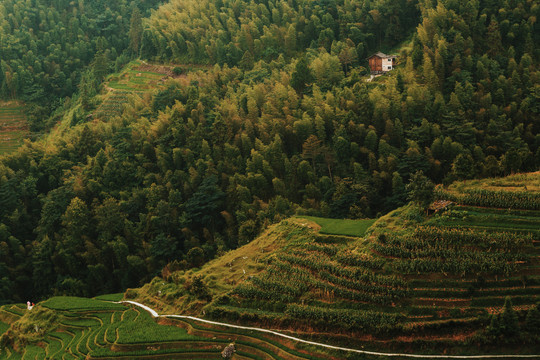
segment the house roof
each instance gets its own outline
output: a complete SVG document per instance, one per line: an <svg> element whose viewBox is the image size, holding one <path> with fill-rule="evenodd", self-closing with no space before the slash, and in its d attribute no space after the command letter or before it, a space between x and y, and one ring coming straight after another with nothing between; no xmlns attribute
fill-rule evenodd
<svg viewBox="0 0 540 360"><path fill-rule="evenodd" d="M387 58L392 58L397 56L395 55L388 55L383 53L379 51L372 55L367 58L368 59L376 56L377 57L384 58L382 59Z"/></svg>
<svg viewBox="0 0 540 360"><path fill-rule="evenodd" d="M453 202L448 200L440 200L433 202L428 208L429 210L436 211L446 208L448 206L453 204Z"/></svg>

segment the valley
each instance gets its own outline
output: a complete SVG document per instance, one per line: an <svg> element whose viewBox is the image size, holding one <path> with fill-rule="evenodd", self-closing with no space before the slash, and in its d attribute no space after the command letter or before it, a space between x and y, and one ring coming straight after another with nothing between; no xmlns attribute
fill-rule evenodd
<svg viewBox="0 0 540 360"><path fill-rule="evenodd" d="M219 358L221 350L232 341L236 345L238 358L310 359L340 359L339 352L284 339L278 336L202 323L188 317L176 318L167 314L197 315L214 321L273 330L312 341L350 348L348 339L355 338L355 348L369 351L422 353L456 355L489 355L489 343L504 334L503 346L496 349L493 354L509 354L513 338L530 341L529 351L539 351L534 340L538 334L529 330L538 309L540 282L539 218L534 209L540 191L532 190L540 181L540 173L514 175L499 179L456 183L447 188L436 188L437 198L446 199L451 195L455 203L447 209L428 216L412 203L374 221L352 220L346 222L322 218L296 216L271 227L257 239L212 261L198 269L186 271L168 271L140 289L130 289L125 293L91 299L62 297L49 299L30 311L19 305L7 305L1 308L2 329L14 342L3 358L17 358L18 340L9 334L41 323L54 314L55 322L40 336L28 334L31 346L26 346L21 358L53 358L63 353L99 359L138 358L151 359L170 356L176 358ZM499 191L497 207L489 207L481 197L474 201L465 196L473 191ZM165 314L154 320L148 311L128 303L118 304L103 301L118 301L124 299L133 299ZM504 319L510 310L513 315L515 330L493 327L494 318ZM480 216L491 220L480 226L470 226L469 216ZM528 200L521 201L520 182L528 184ZM525 222L531 227L516 228L516 223ZM463 197L467 205L458 201Z"/></svg>

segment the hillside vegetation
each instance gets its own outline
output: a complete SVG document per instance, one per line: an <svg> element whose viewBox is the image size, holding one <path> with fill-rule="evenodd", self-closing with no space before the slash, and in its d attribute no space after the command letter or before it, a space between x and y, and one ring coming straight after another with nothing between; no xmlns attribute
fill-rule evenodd
<svg viewBox="0 0 540 360"><path fill-rule="evenodd" d="M316 224L299 218L284 221L251 244L264 241L276 233L288 240L264 256L255 256L260 267L255 272L250 269L240 278L233 276L240 272L219 259L232 259L253 254L249 244L233 251L197 270L186 272L172 272L129 295L137 294L142 302L168 311L199 314L209 318L273 328L292 329L328 341L340 341L340 335L355 338L358 343L369 348L419 351L468 353L477 351L479 344L482 352L508 353L538 351L540 284L540 244L538 237L540 218L536 212L528 209L530 202L520 200L518 188L524 183L530 184L527 193L534 203L538 202L539 190L533 190L540 180L540 172L479 181L459 182L438 191L438 196L445 199L450 192L456 202L447 209L428 216L413 203L377 220L370 229L368 238L336 235L323 235ZM468 201L466 206L457 200L471 191L498 191L499 198L506 199L505 206L491 206L481 202ZM484 223L468 220L472 216L491 220ZM188 300L199 303L197 307L187 306ZM221 274L231 272L231 283ZM527 344L519 351L517 344ZM522 222L530 226L519 227Z"/></svg>
<svg viewBox="0 0 540 360"><path fill-rule="evenodd" d="M0 359L148 359L223 359L221 353L226 346L234 342L236 359L274 359L278 360L293 359L298 360L303 359L320 360L336 358L311 348L282 343L273 336L244 331L224 329L194 322L186 319L160 318L157 322L144 310L94 299L70 297L54 297L28 311L24 306L10 305L0 307Z"/></svg>
<svg viewBox="0 0 540 360"><path fill-rule="evenodd" d="M141 286L164 268L190 271L228 251L249 243L270 225L296 214L335 219L375 218L405 204L412 175L419 170L436 183L538 170L540 165L538 109L539 7L534 1L391 1L387 0L261 1L216 1L174 0L150 12L159 1L10 1L3 1L0 11L1 43L0 97L24 100L30 129L55 128L44 141L28 143L0 159L0 299L2 303L44 299L52 295L93 296ZM400 43L398 67L381 80L366 84L366 56L375 51L395 48ZM399 270L382 268L389 273L375 273L372 294L336 294L341 299L375 296L390 304L403 295L399 282L396 292L388 290ZM376 268L382 259L364 249L362 241L347 238L336 245L320 245L318 235L304 239L313 248L346 256L357 251L368 256L367 264ZM489 217L476 209L468 217L488 229L503 216ZM513 222L525 232L537 225L532 215L518 223L507 214L500 226ZM506 256L509 263L501 267L513 271L525 247L514 256L490 254L497 262ZM465 253L462 264L475 263L480 255ZM288 310L277 305L260 308L280 314ZM288 295L302 304L303 288ZM419 271L430 265L415 261ZM339 275L328 269L329 280ZM409 262L395 261L405 269Z"/></svg>
<svg viewBox="0 0 540 360"><path fill-rule="evenodd" d="M540 218L535 210L527 210L531 203L520 199L522 185L529 184L527 194L534 199L540 192L534 189L540 180L540 172L499 178L459 182L437 190L437 196L443 200L453 195L454 204L429 216L416 204L412 203L380 218L368 230L366 225L374 221L293 217L272 226L252 242L226 253L197 269L179 271L174 261L165 268L160 276L142 288L92 299L72 297L53 297L28 311L24 305L5 305L0 308L1 351L0 359L62 357L101 359L138 358L152 359L161 357L198 359L219 358L224 347L234 340L238 358L266 359L337 359L345 355L299 345L275 336L225 328L184 319L162 317L155 322L145 310L114 303L123 297L136 300L168 314L190 314L216 320L292 332L302 337L350 347L350 338L355 337L355 348L401 352L462 354L489 353L527 354L539 352L540 314L540 256L538 234ZM499 207L469 201L465 205L456 200L473 192L497 191L505 206ZM331 234L321 234L322 227L341 223L347 225ZM469 216L486 217L493 221L480 226L469 221ZM515 228L522 221L530 223L530 228Z"/></svg>

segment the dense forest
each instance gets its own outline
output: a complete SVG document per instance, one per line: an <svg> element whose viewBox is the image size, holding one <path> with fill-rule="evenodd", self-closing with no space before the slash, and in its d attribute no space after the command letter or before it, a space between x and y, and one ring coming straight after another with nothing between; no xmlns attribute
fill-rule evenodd
<svg viewBox="0 0 540 360"><path fill-rule="evenodd" d="M456 179L502 175L540 167L538 42L540 6L531 0L490 1L372 0L279 1L275 0L173 0L152 13L140 26L132 25L135 6L145 13L149 2L109 2L77 3L58 1L40 11L41 1L2 1L0 45L2 95L40 104L59 102L66 96L73 97L60 108L68 115L87 120L98 100L89 101L100 89L100 80L133 57L136 48L145 61L210 65L168 81L165 88L148 97L135 97L120 116L105 122L81 122L53 141L29 143L0 161L0 301L47 297L52 294L91 295L139 285L168 265L178 268L196 267L215 256L252 240L265 226L297 212L340 218L371 218L403 204L407 199L406 185L419 169L435 182L448 183ZM365 57L383 48L399 53L399 66L391 74L368 83Z"/></svg>
<svg viewBox="0 0 540 360"><path fill-rule="evenodd" d="M114 1L97 0L93 1L41 0L3 0L0 4L0 98L8 98L22 100L31 104L31 125L34 130L44 128L43 118L62 105L65 97L71 97L78 87L88 65L92 64L93 71L85 74L84 90L92 92L112 68L118 69L130 60L131 56L138 54L142 32L142 17L162 2L158 0Z"/></svg>

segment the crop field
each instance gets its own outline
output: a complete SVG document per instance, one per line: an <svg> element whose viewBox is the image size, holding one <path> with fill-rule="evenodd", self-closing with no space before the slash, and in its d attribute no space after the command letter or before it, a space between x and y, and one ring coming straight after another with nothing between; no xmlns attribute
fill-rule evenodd
<svg viewBox="0 0 540 360"><path fill-rule="evenodd" d="M7 331L8 328L9 330L9 324L5 323L1 321L0 322L0 335Z"/></svg>
<svg viewBox="0 0 540 360"><path fill-rule="evenodd" d="M192 66L178 65L173 66L149 64L141 61L133 61L127 65L121 72L109 76L105 85L107 92L102 97L102 102L93 115L95 119L105 120L116 116L120 116L132 97L144 96L145 94L152 93L165 87L167 79L185 76L185 73L192 70ZM179 73L175 73L175 68Z"/></svg>
<svg viewBox="0 0 540 360"><path fill-rule="evenodd" d="M40 305L53 310L68 311L78 311L119 310L124 308L124 306L120 304L113 303L100 300L76 297L64 296L66 297L54 297L47 300Z"/></svg>
<svg viewBox="0 0 540 360"><path fill-rule="evenodd" d="M311 340L367 350L423 353L427 350L450 354L487 354L490 348L478 347L473 340L490 325L490 316L503 313L505 300L509 297L521 328L537 337L528 320L540 303L540 251L536 191L531 190L526 205L520 204L522 191L513 190L499 196L509 207L487 206L483 197L463 203L457 201L447 209L397 228L384 226L396 213L381 218L366 232L372 221L346 221L309 217L294 217L272 226L257 239L210 262L201 268L175 272L156 279L142 288L122 294L111 294L92 299L69 297L55 297L37 305L37 312L46 309L58 315L55 326L50 326L42 338L21 349L15 345L1 350L0 359L166 359L220 359L223 348L234 341L237 359L369 359L360 355L356 357L297 343L269 334L228 328L185 319L166 317L154 319L143 309L112 303L124 297L133 298L166 313L187 313L218 321L278 330ZM0 330L9 333L27 325L29 313L22 304L0 307ZM197 275L208 288L208 295L201 299L185 290ZM439 190L439 196L446 191L457 200L471 188ZM525 351L540 353L540 342L529 343ZM500 354L508 351L497 347L490 350ZM484 191L478 182L474 191Z"/></svg>
<svg viewBox="0 0 540 360"><path fill-rule="evenodd" d="M355 237L360 237L364 235L367 230L375 221L374 219L359 220L343 219L334 219L317 217L309 216L303 216L299 217L312 221L322 227L319 231L321 234L336 235L350 236Z"/></svg>
<svg viewBox="0 0 540 360"><path fill-rule="evenodd" d="M97 295L94 299L107 301L111 301L115 302L120 301L124 298L124 293L116 293L114 294L106 294L98 296Z"/></svg>
<svg viewBox="0 0 540 360"><path fill-rule="evenodd" d="M26 117L24 113L24 106L18 102L13 101L9 102L0 102L0 155L8 153L18 148L22 143L23 139L27 137L30 133L28 129Z"/></svg>
<svg viewBox="0 0 540 360"><path fill-rule="evenodd" d="M305 217L298 218L312 221L322 227L315 232L309 224L302 230L297 222L289 228L291 233L302 232L302 236L274 254L263 272L240 284L225 296L213 302L205 309L207 316L245 324L271 324L271 326L328 333L353 335L364 347L373 346L375 341L395 350L421 348L425 343L440 344L448 349L488 327L490 315L502 312L505 298L509 296L523 327L527 313L540 301L540 191L534 185L540 177L539 173L473 183L475 187L455 186L438 192L439 199L447 196L456 203L450 209L427 217L422 221L399 229L386 230L383 217L380 225L374 227L368 241L360 239L370 224L363 229L352 221Z"/></svg>
<svg viewBox="0 0 540 360"><path fill-rule="evenodd" d="M34 338L22 348L15 346L0 347L0 359L173 359L222 359L221 350L234 341L236 349L236 359L328 359L327 356L308 355L318 352L282 344L270 337L243 331L232 331L194 323L193 321L168 318L153 319L149 313L137 307L131 307L93 299L70 297L55 297L37 305L33 310L28 311L17 305L7 305L0 308L0 319L5 319L4 312L11 314L6 322L0 321L0 335L10 328L18 329L27 326L30 312L45 308L57 315L56 323L38 338ZM42 323L30 324L32 329Z"/></svg>

